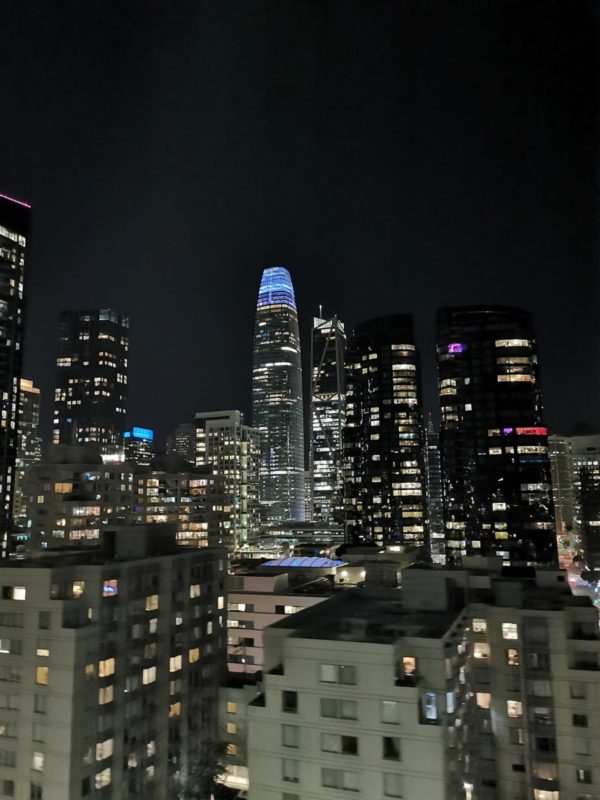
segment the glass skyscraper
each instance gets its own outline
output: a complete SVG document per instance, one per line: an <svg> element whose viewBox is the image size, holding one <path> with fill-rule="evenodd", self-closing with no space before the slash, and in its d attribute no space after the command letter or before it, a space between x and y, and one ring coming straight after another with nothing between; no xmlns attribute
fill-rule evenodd
<svg viewBox="0 0 600 800"><path fill-rule="evenodd" d="M344 355L346 340L343 323L335 316L330 319L315 318L313 322L312 343L311 424L311 464L310 477L312 481L314 521L331 522L343 520L343 430L345 423L345 400Z"/></svg>
<svg viewBox="0 0 600 800"><path fill-rule="evenodd" d="M547 429L544 425L535 335L531 316L523 310L502 306L442 308L437 315L437 350L441 417L440 440L442 461L444 516L448 561L459 562L464 555L498 555L511 564L535 563L555 565L557 549L548 452Z"/></svg>
<svg viewBox="0 0 600 800"><path fill-rule="evenodd" d="M7 555L12 527L13 504L15 481L15 465L18 443L18 421L20 385L22 367L24 336L24 280L26 264L26 250L30 219L30 207L25 203L0 195L0 416L0 537L3 557Z"/></svg>
<svg viewBox="0 0 600 800"><path fill-rule="evenodd" d="M260 489L261 519L266 524L290 520L304 521L305 514L303 403L300 342L296 304L291 278L287 269L280 267L264 269L259 289L254 334L252 400L253 426L260 430Z"/></svg>

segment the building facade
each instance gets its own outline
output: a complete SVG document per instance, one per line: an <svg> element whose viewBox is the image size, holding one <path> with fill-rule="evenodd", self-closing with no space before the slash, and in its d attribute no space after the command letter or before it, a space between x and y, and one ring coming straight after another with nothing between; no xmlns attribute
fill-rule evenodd
<svg viewBox="0 0 600 800"><path fill-rule="evenodd" d="M259 523L260 459L260 434L258 430L245 424L240 410L197 413L195 417L196 437L195 462L197 466L208 465L220 480L230 514L224 525L225 544L230 552L235 552L247 542L255 540L258 536Z"/></svg>
<svg viewBox="0 0 600 800"><path fill-rule="evenodd" d="M0 604L0 672L6 676L1 696L0 793L3 798L47 800L80 800L89 796L118 800L160 800L178 797L183 786L198 786L197 773L215 745L217 730L217 688L225 665L225 557L222 551L178 551L168 530L139 528L107 533L98 550L50 556L5 567L1 572L3 588Z"/></svg>
<svg viewBox="0 0 600 800"><path fill-rule="evenodd" d="M466 554L500 555L508 563L556 564L557 551L548 449L547 429L544 425L535 333L530 315L519 308L478 306L440 309L437 318L437 355L441 417L440 440L444 486L444 517L448 560L457 563Z"/></svg>
<svg viewBox="0 0 600 800"><path fill-rule="evenodd" d="M368 321L358 326L349 341L346 358L346 425L344 433L345 495L346 522L349 536L420 547L427 545L427 503L420 387L419 358L415 342L412 317L408 315L394 315Z"/></svg>
<svg viewBox="0 0 600 800"><path fill-rule="evenodd" d="M40 406L40 390L34 386L31 380L21 379L19 396L18 435L17 453L16 460L13 516L16 527L22 529L27 527L28 511L28 490L27 485L31 468L40 463L42 455L41 448L41 438L39 432ZM17 541L19 536L17 532Z"/></svg>
<svg viewBox="0 0 600 800"><path fill-rule="evenodd" d="M6 556L12 547L10 539L13 529L13 508L15 488L15 476L18 441L19 388L22 372L25 302L24 289L30 219L30 205L0 194L0 541L2 558Z"/></svg>
<svg viewBox="0 0 600 800"><path fill-rule="evenodd" d="M425 429L426 453L427 493L428 505L428 522L430 541L431 556L434 563L445 563L446 554L443 512L443 488L439 439L439 435L430 418Z"/></svg>
<svg viewBox="0 0 600 800"><path fill-rule="evenodd" d="M141 467L149 467L152 462L154 453L153 449L154 445L154 431L150 429L134 426L130 430L123 433L123 443L124 459L131 464Z"/></svg>
<svg viewBox="0 0 600 800"><path fill-rule="evenodd" d="M53 443L72 445L94 443L110 451L121 444L121 435L125 428L127 397L129 330L129 319L109 309L101 310L65 311L60 314L57 368L57 380L54 401Z"/></svg>
<svg viewBox="0 0 600 800"><path fill-rule="evenodd" d="M167 438L167 442L166 451L167 455L179 456L190 464L196 464L196 425L193 423L182 423L176 427L173 435Z"/></svg>
<svg viewBox="0 0 600 800"><path fill-rule="evenodd" d="M343 434L345 423L345 392L344 359L346 337L343 323L335 316L330 319L313 318L311 362L312 366L311 397L311 424L310 459L313 497L314 519L320 522L341 522L343 517L344 476L343 469Z"/></svg>
<svg viewBox="0 0 600 800"><path fill-rule="evenodd" d="M305 512L303 398L300 342L297 310L292 282L288 270L281 267L266 268L262 274L257 303L254 334L252 397L252 423L260 432L260 500L262 522L275 523L288 520L303 521Z"/></svg>

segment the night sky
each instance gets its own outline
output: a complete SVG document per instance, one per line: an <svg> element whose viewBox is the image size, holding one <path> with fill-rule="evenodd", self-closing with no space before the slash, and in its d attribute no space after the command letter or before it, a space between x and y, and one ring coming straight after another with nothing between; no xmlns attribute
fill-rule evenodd
<svg viewBox="0 0 600 800"><path fill-rule="evenodd" d="M254 305L262 266L283 264L293 272L306 354L310 321L319 303L351 326L373 315L414 312L423 362L426 409L435 409L434 316L438 305L488 302L521 305L533 312L537 323L547 421L554 432L569 432L581 421L600 431L600 298L597 190L597 26L593 0L420 0L384 2L262 0L127 0L3 0L0 9L0 191L30 201L35 208L28 292L26 375L42 386L46 432L54 383L58 311L69 308L110 307L131 317L129 422L167 432L196 411L249 406Z"/></svg>

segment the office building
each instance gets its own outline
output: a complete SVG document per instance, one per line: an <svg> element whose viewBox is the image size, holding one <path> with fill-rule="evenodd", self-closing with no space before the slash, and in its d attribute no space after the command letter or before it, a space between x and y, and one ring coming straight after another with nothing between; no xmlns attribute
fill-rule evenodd
<svg viewBox="0 0 600 800"><path fill-rule="evenodd" d="M18 443L19 388L21 379L24 342L24 317L25 309L24 286L30 219L30 205L0 194L0 506L0 540L2 557L6 557L11 548L10 538L13 531L13 507L15 487L15 474Z"/></svg>
<svg viewBox="0 0 600 800"><path fill-rule="evenodd" d="M425 429L427 489L428 511L428 522L430 541L431 557L434 563L445 564L445 536L443 514L443 488L439 442L439 435L433 424L429 418Z"/></svg>
<svg viewBox="0 0 600 800"><path fill-rule="evenodd" d="M258 430L245 424L241 411L202 412L195 415L195 462L197 466L208 465L220 482L226 505L229 509L229 516L224 522L224 543L230 552L236 551L247 542L257 539L259 523L259 499L260 435Z"/></svg>
<svg viewBox="0 0 600 800"><path fill-rule="evenodd" d="M310 454L314 515L315 522L341 522L343 518L344 479L343 470L343 432L345 424L345 393L344 358L346 339L343 323L335 316L330 319L313 318L311 362L312 366L311 399L311 427Z"/></svg>
<svg viewBox="0 0 600 800"><path fill-rule="evenodd" d="M182 423L176 427L173 435L167 438L166 455L178 456L183 459L188 463L192 465L196 463L196 425L193 423Z"/></svg>
<svg viewBox="0 0 600 800"><path fill-rule="evenodd" d="M57 382L54 401L53 443L71 445L94 443L104 449L112 450L121 444L121 434L125 427L127 400L128 353L129 341L129 319L109 309L101 310L65 311L60 314L57 368Z"/></svg>
<svg viewBox="0 0 600 800"><path fill-rule="evenodd" d="M265 631L264 692L248 704L249 800L297 800L305 797L328 800L344 789L359 798L426 798L430 800L549 800L593 798L600 778L600 696L597 691L599 641L597 612L587 598L572 596L564 572L526 567L501 569L501 560L472 559L469 570L415 565L403 571L403 590L348 590L275 624Z"/></svg>
<svg viewBox="0 0 600 800"><path fill-rule="evenodd" d="M143 523L173 523L176 528L176 537L179 545L201 548L220 545L228 542L228 532L225 526L230 517L231 509L223 493L221 480L214 475L211 467L193 467L183 463L174 463L168 457L163 465L158 461L148 470L136 472L133 476L134 498L134 520Z"/></svg>
<svg viewBox="0 0 600 800"><path fill-rule="evenodd" d="M18 529L26 528L28 516L28 483L30 468L41 462L41 438L39 432L40 404L40 390L34 386L31 380L21 379L20 383L19 402L17 448L15 467L15 484L13 514L15 525ZM17 532L15 542L20 538Z"/></svg>
<svg viewBox="0 0 600 800"><path fill-rule="evenodd" d="M183 550L176 547L169 525L105 530L97 549L46 554L37 559L9 562L0 572L3 587L0 601L1 673L4 677L1 700L0 795L4 798L47 800L80 800L87 797L102 797L108 800L161 800L178 797L184 785L210 792L196 780L217 738L217 687L225 666L225 554L218 550Z"/></svg>
<svg viewBox="0 0 600 800"><path fill-rule="evenodd" d="M254 334L252 395L252 425L260 431L260 490L261 520L267 524L289 520L303 521L305 512L303 402L300 342L296 304L292 282L288 270L281 267L265 268L261 278L256 311Z"/></svg>
<svg viewBox="0 0 600 800"><path fill-rule="evenodd" d="M153 448L154 444L154 431L150 429L134 426L130 430L123 433L123 449L124 459L131 464L140 467L148 467L152 462L154 454Z"/></svg>
<svg viewBox="0 0 600 800"><path fill-rule="evenodd" d="M126 523L133 520L133 475L131 465L121 462L103 464L98 447L93 445L83 446L54 445L49 450L47 457L39 464L31 468L28 488L30 526L28 538L23 542L30 549L34 550L98 545L102 528L110 524Z"/></svg>
<svg viewBox="0 0 600 800"><path fill-rule="evenodd" d="M527 312L515 308L476 306L440 309L437 318L437 353L441 417L440 440L444 487L444 514L448 560L457 564L464 555L498 555L511 564L556 564L557 552L548 450L547 429L544 425L536 343L532 320Z"/></svg>
<svg viewBox="0 0 600 800"><path fill-rule="evenodd" d="M414 336L412 316L399 314L371 320L358 326L349 341L346 356L346 425L344 433L345 491L346 520L349 537L416 547L427 545L427 507L423 428L421 412L419 359Z"/></svg>

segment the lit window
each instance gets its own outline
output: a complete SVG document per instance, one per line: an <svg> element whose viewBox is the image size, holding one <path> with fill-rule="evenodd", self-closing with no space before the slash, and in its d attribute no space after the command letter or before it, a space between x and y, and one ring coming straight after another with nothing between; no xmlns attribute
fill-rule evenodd
<svg viewBox="0 0 600 800"><path fill-rule="evenodd" d="M158 595L150 595L145 598L145 611L152 611L157 610L159 606L159 602Z"/></svg>
<svg viewBox="0 0 600 800"><path fill-rule="evenodd" d="M147 685L156 681L156 668L157 667L154 666L143 669L142 680L143 684Z"/></svg>
<svg viewBox="0 0 600 800"><path fill-rule="evenodd" d="M113 752L113 739L111 738L96 744L96 760L100 761L112 756Z"/></svg>
<svg viewBox="0 0 600 800"><path fill-rule="evenodd" d="M19 601L26 601L26 587L22 586L14 586L12 593L12 599Z"/></svg>
<svg viewBox="0 0 600 800"><path fill-rule="evenodd" d="M237 714L237 703L233 702L227 702L226 707L227 713Z"/></svg>
<svg viewBox="0 0 600 800"><path fill-rule="evenodd" d="M115 658L110 658L108 659L99 661L98 668L98 672L100 677L107 677L113 674L115 670Z"/></svg>
<svg viewBox="0 0 600 800"><path fill-rule="evenodd" d="M171 657L169 662L169 666L170 672L174 672L182 669L182 655L176 655L178 656Z"/></svg>
<svg viewBox="0 0 600 800"><path fill-rule="evenodd" d="M238 749L236 744L232 743L227 743L226 746L226 755L234 756L237 755Z"/></svg>
<svg viewBox="0 0 600 800"><path fill-rule="evenodd" d="M518 639L518 627L516 623L502 623L502 635L504 639L514 640Z"/></svg>
<svg viewBox="0 0 600 800"><path fill-rule="evenodd" d="M118 592L118 581L115 579L104 580L102 594L103 597L115 596Z"/></svg>
<svg viewBox="0 0 600 800"><path fill-rule="evenodd" d="M320 678L321 682L328 682L352 685L356 684L356 668L351 666L320 664Z"/></svg>
<svg viewBox="0 0 600 800"><path fill-rule="evenodd" d="M219 610L222 610L224 607L224 598L223 596L219 596L217 600L217 606Z"/></svg>
<svg viewBox="0 0 600 800"><path fill-rule="evenodd" d="M473 647L473 654L476 659L485 659L489 658L490 654L490 647L488 643L476 642Z"/></svg>
<svg viewBox="0 0 600 800"><path fill-rule="evenodd" d="M45 757L43 753L38 752L34 752L32 756L32 769L36 771L43 771L44 767Z"/></svg>
<svg viewBox="0 0 600 800"><path fill-rule="evenodd" d="M111 768L106 768L100 772L95 775L95 788L100 789L110 785L111 781Z"/></svg>
<svg viewBox="0 0 600 800"><path fill-rule="evenodd" d="M507 713L509 717L516 718L522 716L522 704L520 701L512 700L506 700L507 709Z"/></svg>
<svg viewBox="0 0 600 800"><path fill-rule="evenodd" d="M108 703L113 702L114 696L114 689L113 685L108 685L110 686L103 687L99 689L99 695L98 704L103 705Z"/></svg>
<svg viewBox="0 0 600 800"><path fill-rule="evenodd" d="M233 735L237 733L237 725L234 723L227 723L226 726L226 732L229 734Z"/></svg>
<svg viewBox="0 0 600 800"><path fill-rule="evenodd" d="M472 628L474 633L483 633L487 631L487 624L486 620L482 619L473 619Z"/></svg>
<svg viewBox="0 0 600 800"><path fill-rule="evenodd" d="M393 724L399 724L400 720L400 703L396 701L389 701L383 700L381 703L381 716L382 722Z"/></svg>
<svg viewBox="0 0 600 800"><path fill-rule="evenodd" d="M189 663L194 663L198 661L200 657L200 649L198 648L191 648L188 653Z"/></svg>
<svg viewBox="0 0 600 800"><path fill-rule="evenodd" d="M491 694L486 692L476 692L476 703L479 708L486 709L490 709L491 699Z"/></svg>
<svg viewBox="0 0 600 800"><path fill-rule="evenodd" d="M169 705L169 710L168 714L169 718L178 717L181 715L181 702L177 702Z"/></svg>
<svg viewBox="0 0 600 800"><path fill-rule="evenodd" d="M42 666L38 666L36 669L36 683L42 685L47 685L49 677L49 671L48 667Z"/></svg>
<svg viewBox="0 0 600 800"><path fill-rule="evenodd" d="M519 666L519 655L517 650L513 648L509 648L507 651L507 664L510 666Z"/></svg>
<svg viewBox="0 0 600 800"><path fill-rule="evenodd" d="M189 594L190 598L196 598L201 596L201 592L200 585L198 584L193 584L195 585L190 585Z"/></svg>

